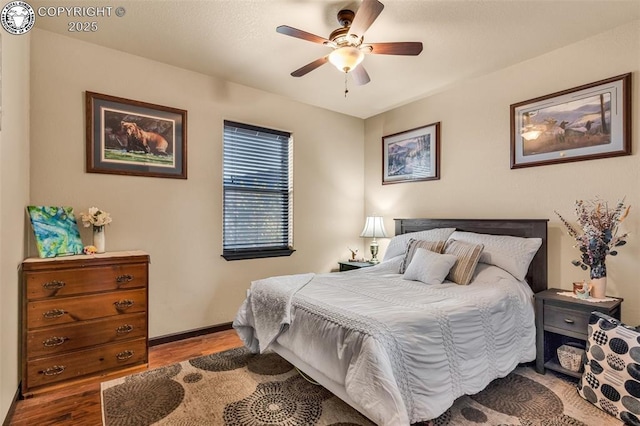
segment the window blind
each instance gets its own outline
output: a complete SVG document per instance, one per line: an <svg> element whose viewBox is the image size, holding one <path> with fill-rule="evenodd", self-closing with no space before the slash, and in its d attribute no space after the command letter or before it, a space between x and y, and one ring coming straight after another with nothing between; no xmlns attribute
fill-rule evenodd
<svg viewBox="0 0 640 426"><path fill-rule="evenodd" d="M228 260L291 255L292 251L292 139L290 133L228 121L224 121L223 175L223 256Z"/></svg>

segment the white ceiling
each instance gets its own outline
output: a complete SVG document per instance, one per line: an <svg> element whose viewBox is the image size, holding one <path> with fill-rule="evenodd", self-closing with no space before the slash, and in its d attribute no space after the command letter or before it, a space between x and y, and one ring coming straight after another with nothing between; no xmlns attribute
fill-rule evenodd
<svg viewBox="0 0 640 426"><path fill-rule="evenodd" d="M557 1L543 0L422 0L381 0L386 8L365 34L365 42L421 41L424 51L418 56L367 55L363 63L371 78L371 83L357 87L348 76L349 95L344 98L344 75L328 63L300 78L290 77L292 71L330 52L328 47L276 33L276 26L285 24L327 38L333 30L340 27L335 14L344 7L357 11L360 0L225 0L191 1L131 0L109 1L42 0L29 2L33 7L84 6L112 6L111 17L94 18L43 17L36 15L36 27L266 91L309 104L365 119L441 90L459 81L491 72L545 53L640 18L640 0ZM79 33L69 32L70 21L97 21L97 32ZM122 17L115 16L116 6L124 7L127 13ZM593 57L585 59L585 66L599 57L595 51Z"/></svg>

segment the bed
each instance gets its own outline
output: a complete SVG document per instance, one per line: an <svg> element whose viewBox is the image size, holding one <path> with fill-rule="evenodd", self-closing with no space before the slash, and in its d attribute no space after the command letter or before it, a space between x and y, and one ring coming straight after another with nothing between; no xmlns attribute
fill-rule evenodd
<svg viewBox="0 0 640 426"><path fill-rule="evenodd" d="M239 310L233 325L244 342L254 352L274 351L350 405L379 425L407 425L436 418L447 410L458 396L480 392L495 378L507 376L519 363L534 361L535 357L535 329L532 295L547 288L547 220L395 219L396 237L391 240L383 261L379 265L347 272L327 274L302 274L269 278L252 283L251 290ZM467 286L448 281L451 274L440 285L405 279L413 266L407 256L407 243L420 239L445 239L447 243L480 244L485 248ZM520 259L520 249L526 246L528 259Z"/></svg>

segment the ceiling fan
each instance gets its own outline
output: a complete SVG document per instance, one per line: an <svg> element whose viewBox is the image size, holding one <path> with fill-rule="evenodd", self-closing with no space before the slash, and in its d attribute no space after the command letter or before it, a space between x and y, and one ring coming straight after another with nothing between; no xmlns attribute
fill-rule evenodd
<svg viewBox="0 0 640 426"><path fill-rule="evenodd" d="M340 10L337 15L338 21L342 27L335 30L330 34L328 39L285 25L277 26L276 31L282 34L325 45L334 49L331 53L316 60L292 72L291 76L298 77L303 76L328 62L332 63L339 70L346 73L351 72L357 85L363 85L370 82L370 78L364 67L360 64L363 60L365 54L408 55L415 56L420 54L423 48L422 42L397 42L375 43L364 43L364 34L382 12L384 5L377 0L363 0L361 5L356 14L350 10Z"/></svg>

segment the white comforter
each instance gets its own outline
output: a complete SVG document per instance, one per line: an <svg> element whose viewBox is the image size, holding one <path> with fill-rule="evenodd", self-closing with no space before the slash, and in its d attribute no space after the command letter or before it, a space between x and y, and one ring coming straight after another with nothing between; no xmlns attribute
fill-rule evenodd
<svg viewBox="0 0 640 426"><path fill-rule="evenodd" d="M267 299L255 304L252 297L269 297L263 286L271 285L263 280L252 283L252 291L239 310L233 325L247 346L256 351L265 349L257 340L257 328L271 328L271 332L261 331L271 339L277 335L277 342L335 382L344 385L347 394L363 413L380 425L403 425L435 418L447 410L456 398L465 394L474 394L486 387L493 379L506 376L521 362L535 360L535 331L532 293L526 283L517 281L513 276L494 266L479 264L474 280L469 286L461 286L446 282L440 285L426 285L420 282L406 281L397 272L398 260L391 260L374 267L341 273L315 275L311 280L299 279L289 304L278 303L286 312L269 312L270 325L256 324L262 315L253 308L271 306Z"/></svg>

